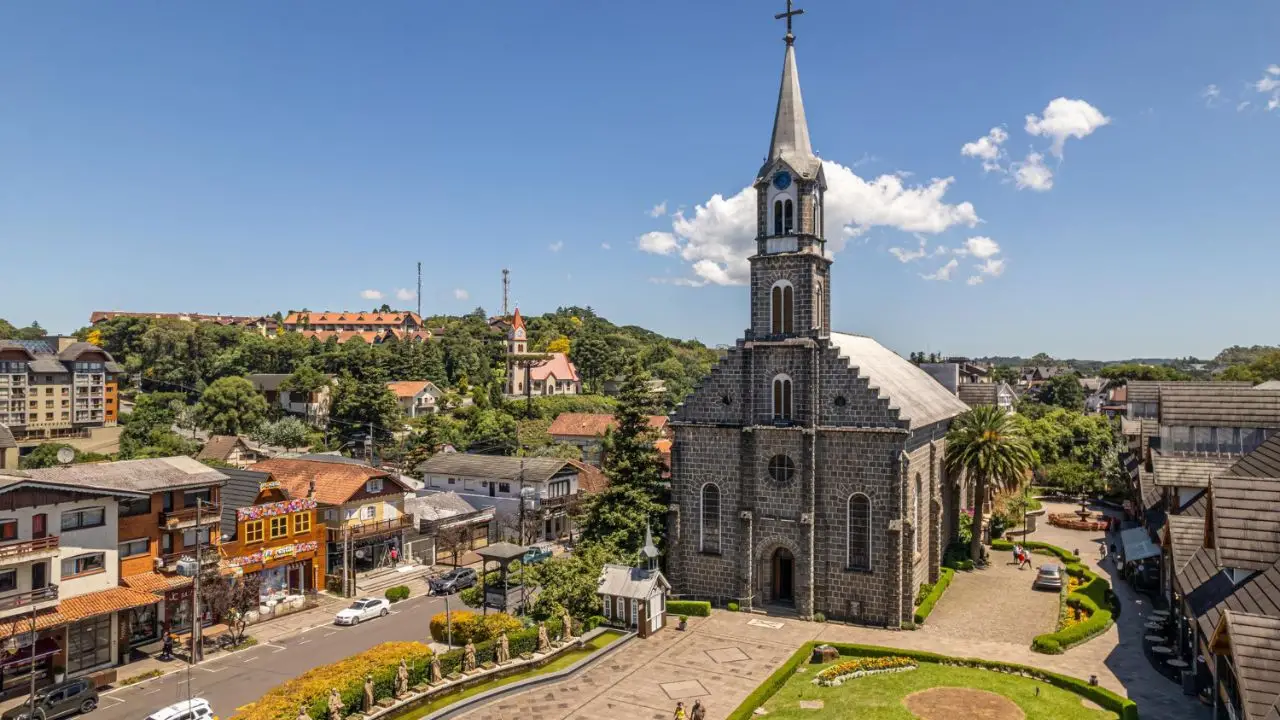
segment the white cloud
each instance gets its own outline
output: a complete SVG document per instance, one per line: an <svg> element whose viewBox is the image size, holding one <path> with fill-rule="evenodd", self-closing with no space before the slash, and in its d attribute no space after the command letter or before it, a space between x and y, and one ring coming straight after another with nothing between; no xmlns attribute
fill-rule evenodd
<svg viewBox="0 0 1280 720"><path fill-rule="evenodd" d="M1267 110L1269 111L1280 108L1280 65L1271 65L1265 71L1263 77L1254 83L1253 86L1258 93L1269 95L1267 103Z"/></svg>
<svg viewBox="0 0 1280 720"><path fill-rule="evenodd" d="M948 203L944 197L954 178L936 178L925 184L906 185L901 177L889 173L870 180L862 179L848 167L824 160L828 189L825 196L825 235L830 253L839 252L848 241L874 227L888 227L909 232L937 234L957 225L974 226L981 220L970 202ZM637 246L642 251L663 255L676 254L690 265L699 280L714 284L744 284L749 278L748 257L755 252L756 219L755 189L748 187L729 197L717 194L693 209L691 215L679 210L672 218L672 230L646 233L637 238Z"/></svg>
<svg viewBox="0 0 1280 720"><path fill-rule="evenodd" d="M1251 104L1251 101L1245 100L1236 105L1236 112L1241 112L1248 108Z"/></svg>
<svg viewBox="0 0 1280 720"><path fill-rule="evenodd" d="M1044 164L1044 158L1042 154L1035 152L1030 152L1024 162L1015 163L1011 166L1018 189L1030 189L1041 192L1050 190L1053 186L1053 171Z"/></svg>
<svg viewBox="0 0 1280 720"><path fill-rule="evenodd" d="M564 245L563 241L557 241L550 244L548 248L552 253L558 252L562 249Z"/></svg>
<svg viewBox="0 0 1280 720"><path fill-rule="evenodd" d="M383 293L377 290L371 289L367 289L360 292L361 298L368 300L379 300L383 298Z"/></svg>
<svg viewBox="0 0 1280 720"><path fill-rule="evenodd" d="M1215 84L1210 84L1201 91L1201 96L1205 101L1207 107L1215 107L1219 102L1221 98L1221 89Z"/></svg>
<svg viewBox="0 0 1280 720"><path fill-rule="evenodd" d="M467 290L458 288L453 291L453 295L455 299L460 300L465 300L469 299L469 294Z"/></svg>
<svg viewBox="0 0 1280 720"><path fill-rule="evenodd" d="M416 295L414 291L404 288L396 289L395 295L396 299L402 301L406 301L415 299Z"/></svg>
<svg viewBox="0 0 1280 720"><path fill-rule="evenodd" d="M965 255L971 255L979 259L985 259L990 258L1000 252L1000 247L998 243L989 237L983 236L976 236L967 239L964 244L963 248L956 250L956 254Z"/></svg>
<svg viewBox="0 0 1280 720"><path fill-rule="evenodd" d="M982 284L987 277L998 277L1003 274L1005 267L1005 262L1003 259L991 258L985 262L974 266L979 274L970 276L966 282L970 286Z"/></svg>
<svg viewBox="0 0 1280 720"><path fill-rule="evenodd" d="M984 171L1003 171L1000 161L1005 152L1001 146L1008 138L1008 133L1001 127L992 127L987 135L972 142L966 143L962 146L961 152L964 156L982 159Z"/></svg>
<svg viewBox="0 0 1280 720"><path fill-rule="evenodd" d="M919 245L917 249L913 250L908 250L898 247L893 247L889 248L889 252L901 262L906 263L917 260L926 256L927 252L926 247L926 242L923 238L919 238Z"/></svg>
<svg viewBox="0 0 1280 720"><path fill-rule="evenodd" d="M949 281L954 271L958 266L958 260L953 257L950 261L933 273L927 274L922 274L921 277L927 280Z"/></svg>
<svg viewBox="0 0 1280 720"><path fill-rule="evenodd" d="M675 236L669 232L654 231L643 234L637 240L637 245L640 250L653 254L666 255L670 254L679 248L679 244Z"/></svg>
<svg viewBox="0 0 1280 720"><path fill-rule="evenodd" d="M648 216L655 218L666 214L667 210L667 204L665 200L651 208L648 212Z"/></svg>
<svg viewBox="0 0 1280 720"><path fill-rule="evenodd" d="M601 248L605 250L610 250L611 248L611 244L607 242L602 242L601 244Z"/></svg>
<svg viewBox="0 0 1280 720"><path fill-rule="evenodd" d="M1031 114L1026 116L1025 131L1031 135L1052 138L1051 152L1056 156L1062 157L1064 143L1068 137L1084 138L1099 128L1109 124L1111 120L1095 107L1083 100L1060 97L1053 100L1046 106L1042 117Z"/></svg>

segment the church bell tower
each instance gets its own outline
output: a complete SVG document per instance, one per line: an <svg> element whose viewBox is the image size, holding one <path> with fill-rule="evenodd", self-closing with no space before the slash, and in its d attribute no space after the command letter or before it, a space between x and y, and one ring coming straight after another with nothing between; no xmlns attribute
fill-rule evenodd
<svg viewBox="0 0 1280 720"><path fill-rule="evenodd" d="M787 20L784 62L769 153L754 182L757 198L757 223L756 254L751 257L751 325L747 339L779 340L791 337L825 337L829 332L829 261L826 256L823 226L826 183L821 161L812 151L800 89L791 21L804 10L793 10L788 0L787 11L776 16Z"/></svg>

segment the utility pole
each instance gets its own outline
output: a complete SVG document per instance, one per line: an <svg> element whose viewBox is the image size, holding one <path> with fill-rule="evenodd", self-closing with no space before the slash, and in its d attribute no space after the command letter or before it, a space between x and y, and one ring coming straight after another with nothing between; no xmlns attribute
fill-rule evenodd
<svg viewBox="0 0 1280 720"><path fill-rule="evenodd" d="M200 608L200 591L203 560L201 536L202 505L204 501L197 497L196 508L196 566L193 584L192 611L191 650L189 657L189 666L199 662L202 655L202 650L200 640L201 631Z"/></svg>
<svg viewBox="0 0 1280 720"><path fill-rule="evenodd" d="M503 281L502 306L502 315L504 319L509 315L509 269L504 268L502 271Z"/></svg>
<svg viewBox="0 0 1280 720"><path fill-rule="evenodd" d="M350 536L350 529L344 517L342 521L344 524L342 530L343 563L342 572L343 586L342 591L344 596L350 597L352 594L350 591L350 546L349 542Z"/></svg>

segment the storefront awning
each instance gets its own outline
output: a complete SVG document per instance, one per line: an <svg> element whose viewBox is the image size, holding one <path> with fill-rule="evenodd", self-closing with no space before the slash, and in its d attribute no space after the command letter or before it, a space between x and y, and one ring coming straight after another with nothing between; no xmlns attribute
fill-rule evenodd
<svg viewBox="0 0 1280 720"><path fill-rule="evenodd" d="M1151 541L1145 528L1133 528L1122 531L1121 538L1123 549L1124 562L1136 562L1161 555L1161 549Z"/></svg>

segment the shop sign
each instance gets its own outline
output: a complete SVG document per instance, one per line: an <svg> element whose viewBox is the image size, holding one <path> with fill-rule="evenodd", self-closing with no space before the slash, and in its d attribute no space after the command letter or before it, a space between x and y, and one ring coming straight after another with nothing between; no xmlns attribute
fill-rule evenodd
<svg viewBox="0 0 1280 720"><path fill-rule="evenodd" d="M278 489L281 485L279 481L274 479L268 479L260 482L259 486L260 492L265 490L274 489Z"/></svg>
<svg viewBox="0 0 1280 720"><path fill-rule="evenodd" d="M264 548L261 552L263 562L269 562L276 559L291 557L303 553L317 550L318 544L316 541L309 541L300 543L269 548Z"/></svg>
<svg viewBox="0 0 1280 720"><path fill-rule="evenodd" d="M289 500L237 509L237 519L241 522L304 511L314 510L318 505L314 499L304 498Z"/></svg>

